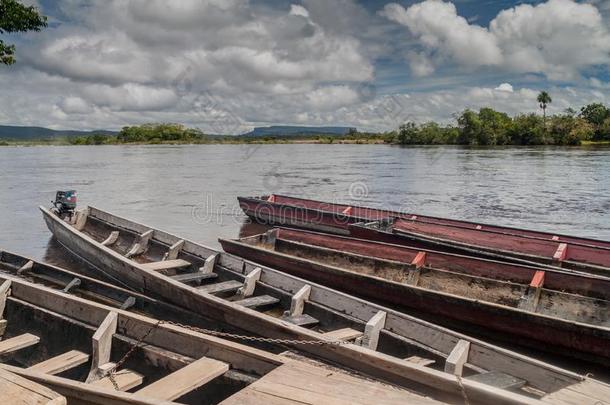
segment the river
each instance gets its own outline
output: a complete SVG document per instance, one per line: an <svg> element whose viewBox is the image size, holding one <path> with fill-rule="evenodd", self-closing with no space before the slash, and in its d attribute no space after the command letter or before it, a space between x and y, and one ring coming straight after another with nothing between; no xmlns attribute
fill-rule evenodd
<svg viewBox="0 0 610 405"><path fill-rule="evenodd" d="M55 262L54 245L37 209L38 205L50 206L56 190L78 189L80 205L92 205L212 246L218 246L217 237L237 237L248 222L235 201L238 195L259 195L273 192L448 217L606 239L610 239L610 149L562 148L520 148L468 149L456 147L427 147L405 148L383 145L346 145L279 144L271 145L123 146L11 147L0 147L0 248Z"/></svg>

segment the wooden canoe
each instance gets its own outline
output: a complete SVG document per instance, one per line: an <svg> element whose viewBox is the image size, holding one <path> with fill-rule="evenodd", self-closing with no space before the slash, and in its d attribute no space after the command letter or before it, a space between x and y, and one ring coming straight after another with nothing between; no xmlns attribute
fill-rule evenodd
<svg viewBox="0 0 610 405"><path fill-rule="evenodd" d="M377 378L403 386L451 397L462 402L464 391L472 403L526 403L532 399L522 397L537 392L541 399L584 381L581 376L438 326L283 273L200 245L156 229L121 218L93 207L80 211L73 224L61 220L52 211L40 207L47 225L58 241L69 250L138 290L161 297L177 305L247 331L273 338L332 342L344 339L345 345L329 344L307 345L291 342L298 349ZM223 291L226 281L241 281L242 290ZM274 304L268 309L256 305L261 303ZM244 305L242 299L255 298ZM258 297L271 296L275 301ZM513 388L516 392L498 388ZM506 385L509 380L515 383Z"/></svg>
<svg viewBox="0 0 610 405"><path fill-rule="evenodd" d="M1 320L3 328L0 344L0 372L7 371L42 385L65 396L71 403L109 405L217 404L232 405L242 403L263 405L277 402L298 405L306 395L310 404L346 403L369 404L371 392L380 397L380 403L396 405L407 403L436 404L442 403L408 391L351 375L332 367L273 354L167 323L93 302L11 276L0 275L0 285L3 289ZM106 373L115 366L115 386ZM1 403L12 403L4 396L6 391L0 391Z"/></svg>
<svg viewBox="0 0 610 405"><path fill-rule="evenodd" d="M422 223L449 226L469 230L482 231L504 235L510 235L550 241L561 241L572 245L596 247L610 249L610 241L605 241L588 238L502 226L421 215L417 214L344 204L340 204L275 194L256 197L238 197L238 201L244 213L256 221L266 224L274 224L299 227L319 231L343 234L349 234L348 228L351 223L370 222L388 218L399 218L408 219L416 223Z"/></svg>
<svg viewBox="0 0 610 405"><path fill-rule="evenodd" d="M462 323L471 331L475 325L477 332L516 341L540 350L559 352L605 364L610 360L610 279L591 275L549 270L432 251L326 234L282 228L269 231L263 234L232 240L219 239L225 251L315 282L386 305L408 309Z"/></svg>
<svg viewBox="0 0 610 405"><path fill-rule="evenodd" d="M399 218L392 218L373 222L349 224L350 235L359 238L447 251L482 257L494 258L498 260L517 262L548 268L567 269L601 275L610 276L610 249L600 247L586 246L559 241L536 239L515 235L504 235L483 230L472 230L443 225L425 223Z"/></svg>

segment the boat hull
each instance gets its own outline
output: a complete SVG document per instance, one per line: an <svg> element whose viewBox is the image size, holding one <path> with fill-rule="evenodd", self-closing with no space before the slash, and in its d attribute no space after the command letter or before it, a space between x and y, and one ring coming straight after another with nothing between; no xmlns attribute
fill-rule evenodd
<svg viewBox="0 0 610 405"><path fill-rule="evenodd" d="M500 305L429 290L362 274L327 265L302 258L275 252L235 241L220 240L224 250L230 253L247 259L338 290L391 307L412 310L468 325L487 335L492 332L495 337L510 337L511 341L518 339L520 343L541 350L558 352L597 362L607 362L610 357L610 329L558 319Z"/></svg>

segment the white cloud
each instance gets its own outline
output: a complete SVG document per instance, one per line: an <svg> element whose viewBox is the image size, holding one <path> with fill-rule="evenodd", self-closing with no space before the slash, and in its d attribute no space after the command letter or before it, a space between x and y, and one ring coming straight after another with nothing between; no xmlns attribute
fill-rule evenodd
<svg viewBox="0 0 610 405"><path fill-rule="evenodd" d="M416 56L421 59L424 51L429 63L425 71L417 61L410 63L415 75L432 74L432 67L449 61L463 68L471 69L490 66L506 71L524 73L541 73L553 80L573 80L578 78L581 72L589 68L610 63L610 35L599 11L594 5L578 3L572 0L550 0L535 6L524 4L502 11L491 21L488 28L472 24L458 14L454 4L438 0L427 0L407 8L395 3L387 4L382 12L385 17L407 27L423 50ZM605 2L597 5L605 8Z"/></svg>
<svg viewBox="0 0 610 405"><path fill-rule="evenodd" d="M508 83L502 83L493 90L507 92L511 93L514 91L512 85Z"/></svg>

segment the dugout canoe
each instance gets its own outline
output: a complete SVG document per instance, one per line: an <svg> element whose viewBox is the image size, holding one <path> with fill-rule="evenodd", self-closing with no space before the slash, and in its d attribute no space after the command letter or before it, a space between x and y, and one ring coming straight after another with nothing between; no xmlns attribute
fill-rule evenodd
<svg viewBox="0 0 610 405"><path fill-rule="evenodd" d="M349 235L348 225L355 223L376 221L389 218L399 218L408 219L414 222L449 226L469 230L482 231L504 235L518 236L549 241L558 241L577 246L586 246L610 249L610 241L526 229L465 221L448 218L443 218L410 213L345 204L334 203L276 194L251 197L237 197L240 206L246 215L260 223L298 227L312 230Z"/></svg>
<svg viewBox="0 0 610 405"><path fill-rule="evenodd" d="M411 243L420 243L421 247L466 254L528 264L540 263L544 268L562 267L599 274L610 275L610 242L572 236L454 220L341 204L337 204L273 194L269 196L253 197L238 197L239 204L245 214L259 223L294 227L323 232L347 235L392 243L400 243L400 239L408 238ZM388 230L388 224L395 223L401 224L394 230Z"/></svg>
<svg viewBox="0 0 610 405"><path fill-rule="evenodd" d="M553 269L564 269L606 276L610 276L610 249L601 247L588 246L555 240L536 239L517 235L508 235L482 230L467 229L444 225L420 222L402 218L390 218L377 221L349 224L350 236L396 244L402 244L437 250L441 250L474 256L491 258L504 261L515 262Z"/></svg>
<svg viewBox="0 0 610 405"><path fill-rule="evenodd" d="M545 351L552 351L606 364L610 359L610 278L564 271L547 270L447 253L299 230L282 228L271 230L265 233L233 240L219 239L224 251L244 258L332 288L389 306L412 310L446 320L457 321L466 329L497 338L503 338Z"/></svg>
<svg viewBox="0 0 610 405"><path fill-rule="evenodd" d="M7 371L47 387L66 397L69 403L107 405L219 404L223 405L284 403L301 405L305 397L309 403L321 405L343 401L364 405L369 403L371 392L383 403L399 405L404 403L437 404L442 403L417 394L352 375L325 365L273 354L148 317L103 305L8 275L0 275L0 324L2 328L0 346L0 371ZM0 390L0 398L7 404L6 392Z"/></svg>
<svg viewBox="0 0 610 405"><path fill-rule="evenodd" d="M464 392L472 403L491 403L505 404L528 403L536 399L545 401L589 380L576 374L392 310L233 256L91 207L79 211L71 223L62 220L47 208L41 207L44 219L59 243L85 260L142 292L162 297L175 304L219 321L266 337L297 340L289 343L301 350L371 376L436 396L449 397L461 403ZM301 344L304 339L325 342L347 341L345 344ZM240 286L236 292L236 280Z"/></svg>

